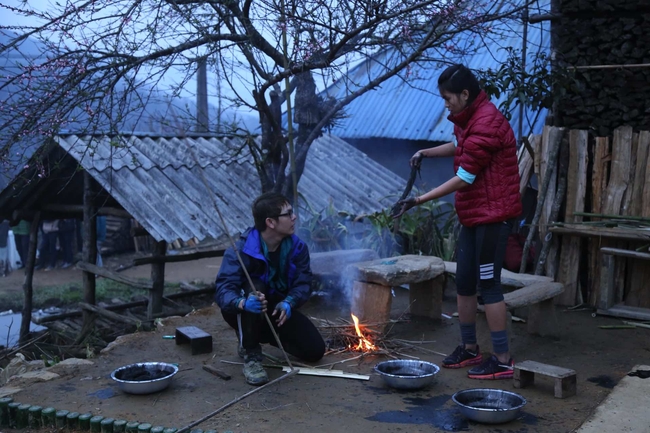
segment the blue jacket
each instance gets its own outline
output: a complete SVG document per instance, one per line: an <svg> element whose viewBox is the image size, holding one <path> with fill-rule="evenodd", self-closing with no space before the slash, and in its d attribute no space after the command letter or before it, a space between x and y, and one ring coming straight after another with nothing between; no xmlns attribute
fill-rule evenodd
<svg viewBox="0 0 650 433"><path fill-rule="evenodd" d="M287 275L288 287L286 293L273 292L267 293L267 300L272 305L288 297L292 308L298 308L308 300L311 293L312 272L310 266L310 259L307 245L296 236L292 235L293 246L289 254ZM248 286L247 280L234 250L231 246L225 253L216 280L216 290L215 299L220 308L225 312L239 312L236 305L237 300L246 295L244 288ZM252 280L260 280L266 284L268 280L268 265L261 248L259 231L254 228L250 228L241 236L236 245L242 260Z"/></svg>

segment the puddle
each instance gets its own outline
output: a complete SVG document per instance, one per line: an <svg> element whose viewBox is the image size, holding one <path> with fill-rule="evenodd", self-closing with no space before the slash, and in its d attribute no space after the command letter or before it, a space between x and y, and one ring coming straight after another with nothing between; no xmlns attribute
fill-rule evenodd
<svg viewBox="0 0 650 433"><path fill-rule="evenodd" d="M410 424L423 424L430 425L442 431L452 432L469 430L471 425L475 425L476 423L469 421L460 413L460 409L454 404L450 407L451 395L441 395L429 398L404 398L404 402L411 406L402 411L389 411L377 413L371 417L366 417L367 420L389 423ZM527 425L537 425L538 421L537 417L522 411L515 422L520 422ZM524 432L528 431L528 427L521 427L517 432ZM511 423L503 424L505 426ZM514 432L516 430L507 430Z"/></svg>
<svg viewBox="0 0 650 433"><path fill-rule="evenodd" d="M389 411L377 413L371 417L367 417L368 420L389 423L412 424L424 424L431 425L443 431L458 431L467 430L469 425L467 420L460 413L456 407L450 408L443 407L447 402L451 400L451 396L443 394L438 396L426 399L422 398L405 398L405 401L412 406L402 411Z"/></svg>
<svg viewBox="0 0 650 433"><path fill-rule="evenodd" d="M611 389L616 385L616 381L611 377L606 375L601 375L593 377L586 379L590 382L594 383L598 386L606 388Z"/></svg>
<svg viewBox="0 0 650 433"><path fill-rule="evenodd" d="M14 313L11 311L0 314L0 336L2 336L2 340L0 340L0 345L11 348L16 346L18 344L22 317L22 313ZM30 331L36 332L48 329L32 322L30 324Z"/></svg>

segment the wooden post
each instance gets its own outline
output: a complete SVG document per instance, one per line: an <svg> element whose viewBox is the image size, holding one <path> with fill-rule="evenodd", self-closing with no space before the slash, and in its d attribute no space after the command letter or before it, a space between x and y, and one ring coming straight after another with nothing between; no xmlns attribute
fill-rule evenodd
<svg viewBox="0 0 650 433"><path fill-rule="evenodd" d="M84 172L83 217L83 246L82 253L83 261L89 263L96 263L97 259L97 238L96 215L96 208L94 202L94 187L93 189L94 180L88 172ZM84 300L87 304L95 305L96 301L96 278L93 272L83 271L83 278ZM92 312L84 310L83 316L84 318L84 326L92 320Z"/></svg>
<svg viewBox="0 0 650 433"><path fill-rule="evenodd" d="M37 210L31 222L29 242L28 254L25 266L25 274L23 286L24 299L19 338L21 344L27 340L30 329L32 311L33 283L33 277L36 259L38 231L40 223L40 212Z"/></svg>
<svg viewBox="0 0 650 433"><path fill-rule="evenodd" d="M155 243L154 247L153 256L162 259L154 262L151 265L151 276L153 287L149 294L149 299L147 315L149 319L153 318L155 314L162 312L162 304L164 288L165 274L165 266L164 257L166 254L167 244L165 240Z"/></svg>

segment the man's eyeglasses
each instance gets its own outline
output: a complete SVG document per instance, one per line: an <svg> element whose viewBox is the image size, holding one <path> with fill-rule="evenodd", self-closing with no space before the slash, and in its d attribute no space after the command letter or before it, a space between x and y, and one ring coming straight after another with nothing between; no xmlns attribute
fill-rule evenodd
<svg viewBox="0 0 650 433"><path fill-rule="evenodd" d="M285 216L287 216L291 218L294 214L294 213L293 209L290 209L284 213L277 215L277 218Z"/></svg>

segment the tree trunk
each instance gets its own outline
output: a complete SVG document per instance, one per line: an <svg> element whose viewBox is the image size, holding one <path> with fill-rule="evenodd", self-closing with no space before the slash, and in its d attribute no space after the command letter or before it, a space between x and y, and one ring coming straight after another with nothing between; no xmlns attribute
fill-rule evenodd
<svg viewBox="0 0 650 433"><path fill-rule="evenodd" d="M33 284L33 277L36 261L36 257L38 233L40 222L40 213L38 210L34 215L34 217L31 222L29 241L28 255L25 266L25 276L23 286L24 299L19 338L21 344L27 341L30 329L32 310Z"/></svg>
<svg viewBox="0 0 650 433"><path fill-rule="evenodd" d="M94 201L94 180L88 172L84 172L84 188L83 203L84 207L83 226L83 246L82 253L83 261L94 265L97 261L97 246L96 207ZM96 301L96 278L93 272L83 271L83 278L84 300L87 304L95 305ZM92 313L84 310L84 326L92 320Z"/></svg>

